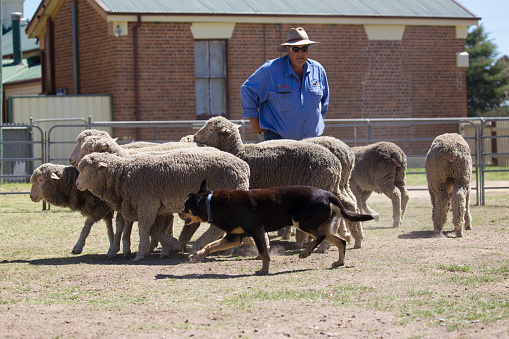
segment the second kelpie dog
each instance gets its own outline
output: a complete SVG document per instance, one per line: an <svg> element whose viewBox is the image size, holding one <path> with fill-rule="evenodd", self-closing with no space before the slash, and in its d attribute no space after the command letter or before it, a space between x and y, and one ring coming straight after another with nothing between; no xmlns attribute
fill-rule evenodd
<svg viewBox="0 0 509 339"><path fill-rule="evenodd" d="M335 215L340 215L352 221L366 221L374 218L369 215L359 214L345 209L340 201L335 195L328 191L308 186L287 186L244 191L220 189L214 192L209 190L204 179L198 193L189 193L183 211L178 214L187 224L198 222L208 222L222 229L227 233L225 237L207 245L201 250L189 256L191 262L199 262L209 253L242 245L244 236L251 236L254 240L262 261L262 269L255 274L263 275L268 273L270 260L265 232L271 232L290 225L311 235L314 239L300 255L300 258L306 258L324 239L338 247L339 259L333 263L333 267L344 265L344 260L346 245L345 240L331 233L331 223Z"/></svg>

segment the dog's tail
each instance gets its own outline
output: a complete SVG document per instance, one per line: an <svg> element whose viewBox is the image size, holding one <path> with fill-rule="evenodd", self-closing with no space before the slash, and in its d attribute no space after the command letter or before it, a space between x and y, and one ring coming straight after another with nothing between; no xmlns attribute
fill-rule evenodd
<svg viewBox="0 0 509 339"><path fill-rule="evenodd" d="M345 208L341 201L337 196L333 195L329 198L329 201L334 210L337 215L341 214L344 217L350 221L357 222L359 222L373 220L374 218L373 216L366 214L362 214L351 211Z"/></svg>

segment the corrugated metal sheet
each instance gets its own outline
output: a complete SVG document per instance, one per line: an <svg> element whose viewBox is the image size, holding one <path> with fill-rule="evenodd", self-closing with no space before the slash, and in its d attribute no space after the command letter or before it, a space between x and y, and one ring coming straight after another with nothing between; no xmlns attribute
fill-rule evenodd
<svg viewBox="0 0 509 339"><path fill-rule="evenodd" d="M112 101L111 96L107 95L87 96L77 96L67 95L65 96L19 96L11 97L12 105L13 123L29 123L31 117L36 120L45 119L76 118L82 118L86 121L90 115L96 121L112 121Z"/></svg>
<svg viewBox="0 0 509 339"><path fill-rule="evenodd" d="M132 13L171 14L218 14L251 15L301 15L364 16L387 17L456 18L472 19L477 17L454 1L450 0L324 0L320 1L298 0L188 0L184 1L166 0L147 0L143 1L135 0L96 0L108 12L112 14Z"/></svg>
<svg viewBox="0 0 509 339"><path fill-rule="evenodd" d="M70 128L58 128L53 130L51 134L52 141L56 142L61 141L75 140L80 131L84 129L84 125L90 115L94 121L112 121L112 97L109 95L85 96L66 96L16 96L9 98L9 103L12 110L12 117L11 122L29 124L31 119L45 132L49 132L51 127L57 125L76 125L76 127ZM51 152L53 157L52 162L56 163L67 164L67 160L75 145L73 144L60 144L53 145ZM40 150L34 149L34 157L40 157ZM80 117L82 121L72 121L64 119L75 119ZM111 134L111 130L106 130Z"/></svg>
<svg viewBox="0 0 509 339"><path fill-rule="evenodd" d="M29 39L25 31L26 26L21 26L21 49L23 52L28 51L39 51L39 46L37 43L37 39ZM12 30L9 31L2 36L2 56L9 55L13 55L13 43Z"/></svg>

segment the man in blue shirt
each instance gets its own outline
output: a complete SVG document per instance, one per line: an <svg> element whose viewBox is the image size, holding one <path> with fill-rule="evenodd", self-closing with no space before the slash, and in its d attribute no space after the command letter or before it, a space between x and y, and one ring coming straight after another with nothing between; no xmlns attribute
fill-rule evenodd
<svg viewBox="0 0 509 339"><path fill-rule="evenodd" d="M263 140L282 139L292 139L297 140L322 135L324 127L323 117L328 109L329 95L329 89L325 71L321 64L308 58L308 50L320 42L311 41L303 28L290 28L287 41L277 47L280 52L287 51L287 55L276 59L267 61L247 79L241 87L241 100L243 111L242 118L249 118L254 132L258 134L263 133Z"/></svg>

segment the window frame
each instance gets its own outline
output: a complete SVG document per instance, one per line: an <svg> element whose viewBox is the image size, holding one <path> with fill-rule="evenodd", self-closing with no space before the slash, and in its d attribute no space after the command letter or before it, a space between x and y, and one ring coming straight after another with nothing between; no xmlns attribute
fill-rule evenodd
<svg viewBox="0 0 509 339"><path fill-rule="evenodd" d="M207 59L209 63L208 67L209 73L209 77L200 77L196 75L196 55L194 58L195 67L194 71L195 87L196 89L196 79L207 79L208 81L209 100L208 105L208 112L204 114L198 114L197 109L198 108L197 101L197 93L195 89L195 114L197 120L206 120L212 117L220 115L229 118L230 116L230 106L229 83L229 73L228 50L228 39L195 39L193 46L196 51L196 42L207 42L207 49L208 57ZM211 76L210 71L211 67L210 48L210 42L223 42L224 52L223 50L224 58L224 77L217 77ZM220 114L212 114L211 99L211 79L224 79L224 88L225 112Z"/></svg>

